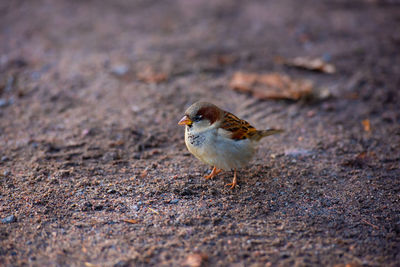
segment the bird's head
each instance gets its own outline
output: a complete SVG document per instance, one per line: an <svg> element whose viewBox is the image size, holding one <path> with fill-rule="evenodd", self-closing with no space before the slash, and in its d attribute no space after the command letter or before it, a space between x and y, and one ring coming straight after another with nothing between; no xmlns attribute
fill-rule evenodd
<svg viewBox="0 0 400 267"><path fill-rule="evenodd" d="M220 121L223 115L223 111L213 104L206 102L196 102L189 107L186 111L184 117L177 123L180 125L185 125L190 128L194 131L200 131L205 130L216 125L216 123Z"/></svg>

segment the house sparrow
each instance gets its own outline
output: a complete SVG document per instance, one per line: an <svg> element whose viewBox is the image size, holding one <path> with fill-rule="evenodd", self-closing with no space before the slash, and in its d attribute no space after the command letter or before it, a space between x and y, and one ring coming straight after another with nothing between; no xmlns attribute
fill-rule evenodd
<svg viewBox="0 0 400 267"><path fill-rule="evenodd" d="M282 130L275 129L261 130L257 130L247 122L226 111L219 108L213 104L205 102L196 102L187 109L183 118L179 121L178 125L185 125L185 142L188 149L191 153L203 162L209 165L213 166L211 173L204 178L209 179L214 177L223 170L234 170L234 175L232 183L226 185L233 189L237 184L237 177L236 170L246 165L251 159L255 153L259 141L264 137L282 132Z"/></svg>

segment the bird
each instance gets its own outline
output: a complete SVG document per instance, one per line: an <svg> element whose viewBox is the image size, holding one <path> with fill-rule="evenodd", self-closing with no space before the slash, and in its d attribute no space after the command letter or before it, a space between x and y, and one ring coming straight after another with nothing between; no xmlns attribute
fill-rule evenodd
<svg viewBox="0 0 400 267"><path fill-rule="evenodd" d="M246 121L241 119L229 112L222 109L211 103L199 101L193 104L185 111L184 115L177 125L185 125L185 143L189 151L197 158L201 161L213 167L210 174L205 176L206 179L212 179L223 170L228 171L234 169L233 181L226 185L233 189L238 186L237 169L244 167L248 164L256 152L259 141L265 137L283 132L283 129L276 129L258 130Z"/></svg>

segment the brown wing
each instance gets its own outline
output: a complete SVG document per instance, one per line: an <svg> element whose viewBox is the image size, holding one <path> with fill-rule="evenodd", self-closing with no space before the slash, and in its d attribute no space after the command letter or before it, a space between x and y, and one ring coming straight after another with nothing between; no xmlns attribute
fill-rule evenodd
<svg viewBox="0 0 400 267"><path fill-rule="evenodd" d="M220 127L225 130L229 132L231 132L231 138L235 140L241 140L245 139L250 138L255 135L258 131L246 121L241 119L240 119L234 115L228 112L225 112L224 117L223 123Z"/></svg>

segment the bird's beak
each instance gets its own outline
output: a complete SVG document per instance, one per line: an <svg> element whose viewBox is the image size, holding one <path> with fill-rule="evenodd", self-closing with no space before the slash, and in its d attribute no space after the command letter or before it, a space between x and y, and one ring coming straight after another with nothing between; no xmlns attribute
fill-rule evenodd
<svg viewBox="0 0 400 267"><path fill-rule="evenodd" d="M178 125L191 125L193 122L186 114L178 123Z"/></svg>

